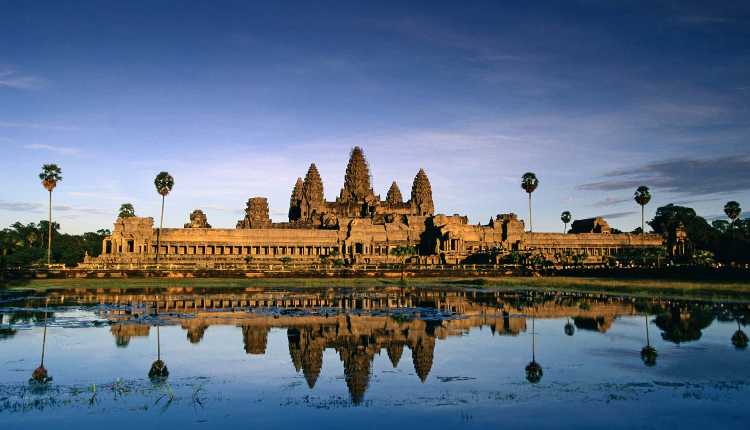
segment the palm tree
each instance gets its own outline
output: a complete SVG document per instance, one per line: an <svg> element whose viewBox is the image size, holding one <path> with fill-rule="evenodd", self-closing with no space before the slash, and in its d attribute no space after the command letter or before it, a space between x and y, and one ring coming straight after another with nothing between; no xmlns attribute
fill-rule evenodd
<svg viewBox="0 0 750 430"><path fill-rule="evenodd" d="M48 211L49 209L48 240L47 265L51 265L51 254L52 232L52 193L58 182L62 181L62 171L60 167L55 164L44 164L42 167L42 172L38 175L42 182L43 187L49 192L49 204Z"/></svg>
<svg viewBox="0 0 750 430"><path fill-rule="evenodd" d="M135 213L133 205L130 203L123 203L120 207L119 209L118 218L124 218L135 217Z"/></svg>
<svg viewBox="0 0 750 430"><path fill-rule="evenodd" d="M43 339L42 350L41 355L40 366L33 371L32 376L32 380L38 383L44 384L50 381L51 379L48 375L48 371L44 366L44 362L46 346L47 328L47 310L48 302L45 298L44 326L43 331Z"/></svg>
<svg viewBox="0 0 750 430"><path fill-rule="evenodd" d="M416 254L417 252L416 248L412 246L398 246L390 250L391 254L395 256L400 258L401 270L401 280L403 283L405 276L405 261L407 257L411 256Z"/></svg>
<svg viewBox="0 0 750 430"><path fill-rule="evenodd" d="M639 186L634 194L634 199L641 207L642 211L642 219L641 232L642 238L645 238L645 205L649 203L651 199L650 191L648 187L643 185Z"/></svg>
<svg viewBox="0 0 750 430"><path fill-rule="evenodd" d="M155 177L154 183L157 191L162 197L160 224L159 230L157 232L157 237L156 264L158 265L160 246L160 235L163 225L163 217L165 198L171 191L174 185L174 179L168 172L162 171Z"/></svg>
<svg viewBox="0 0 750 430"><path fill-rule="evenodd" d="M529 202L529 232L533 232L532 219L531 195L536 189L538 187L539 181L534 173L530 172L526 172L522 177L522 181L521 186L528 194Z"/></svg>
<svg viewBox="0 0 750 430"><path fill-rule="evenodd" d="M561 213L561 220L564 224L564 228L563 233L565 234L567 231L567 224L571 222L572 217L571 212L566 210Z"/></svg>
<svg viewBox="0 0 750 430"><path fill-rule="evenodd" d="M741 208L739 203L735 201L728 201L724 207L724 211L727 216L730 220L730 225L732 229L732 237L734 234L734 227L736 219L740 216L741 212Z"/></svg>
<svg viewBox="0 0 750 430"><path fill-rule="evenodd" d="M529 382L533 384L538 383L541 379L543 375L543 371L542 367L535 359L535 317L536 316L532 315L532 361L526 366L525 370L526 374L526 378Z"/></svg>
<svg viewBox="0 0 750 430"><path fill-rule="evenodd" d="M646 366L651 367L655 365L658 354L655 348L650 345L648 314L645 315L646 329L646 335L647 345L642 348L641 353L641 358L643 362Z"/></svg>
<svg viewBox="0 0 750 430"><path fill-rule="evenodd" d="M156 381L162 381L168 377L169 373L168 369L164 361L161 360L160 355L160 327L161 323L158 314L158 296L155 305L156 318L157 340L157 360L153 362L148 375L151 380Z"/></svg>

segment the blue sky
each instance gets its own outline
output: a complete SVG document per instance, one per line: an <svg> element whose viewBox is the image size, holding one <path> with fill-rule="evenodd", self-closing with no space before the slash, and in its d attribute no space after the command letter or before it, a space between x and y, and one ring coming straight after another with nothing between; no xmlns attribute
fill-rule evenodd
<svg viewBox="0 0 750 430"><path fill-rule="evenodd" d="M733 199L750 208L750 5L746 2L510 2L271 2L256 4L249 2L85 1L0 1L0 226L45 218L46 195L36 176L43 162L62 165L64 179L55 192L56 216L67 233L111 227L120 203L133 202L139 215L157 217L160 203L152 178L163 169L175 176L176 185L166 204L165 225L180 226L194 208L203 208L214 227L233 227L250 196L268 196L273 220L285 222L291 188L312 161L319 165L327 199L334 199L342 186L349 149L362 145L371 167L375 192L384 197L393 179L407 196L415 173L423 167L431 180L437 212L467 214L472 224L506 211L527 217L526 198L519 181L525 171L536 171L541 185L534 194L535 230L561 231L560 211L571 210L575 218L605 215L614 226L630 230L641 222L632 194L639 183L651 186L654 196L646 214L669 202L688 204L707 217L721 215L724 202Z"/></svg>

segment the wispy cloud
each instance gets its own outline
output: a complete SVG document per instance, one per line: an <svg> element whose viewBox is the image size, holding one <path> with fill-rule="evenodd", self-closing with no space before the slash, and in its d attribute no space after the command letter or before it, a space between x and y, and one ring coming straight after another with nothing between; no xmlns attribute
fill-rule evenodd
<svg viewBox="0 0 750 430"><path fill-rule="evenodd" d="M631 189L641 185L646 185L656 189L687 195L702 195L731 192L745 191L750 189L750 178L747 174L750 169L750 157L744 155L702 159L692 158L671 159L652 163L631 169L616 170L606 174L602 180L579 185L577 189L585 191L609 191Z"/></svg>
<svg viewBox="0 0 750 430"><path fill-rule="evenodd" d="M79 127L69 125L51 124L47 123L25 122L0 121L0 128L14 128L29 129L40 130L63 131L75 131L79 130Z"/></svg>
<svg viewBox="0 0 750 430"><path fill-rule="evenodd" d="M630 202L632 201L630 197L623 198L607 197L605 199L594 202L589 206L596 207L606 207L616 205L621 203Z"/></svg>
<svg viewBox="0 0 750 430"><path fill-rule="evenodd" d="M620 212L618 212L608 213L599 215L597 215L606 219L615 219L628 217L630 216L638 213L638 211L624 211Z"/></svg>
<svg viewBox="0 0 750 430"><path fill-rule="evenodd" d="M49 151L63 155L76 155L80 153L80 149L74 147L56 146L44 144L31 144L23 146L25 149Z"/></svg>
<svg viewBox="0 0 750 430"><path fill-rule="evenodd" d="M41 203L21 202L16 202L0 201L0 211L17 212L43 212L47 206ZM78 209L65 205L53 205L53 211L67 212L76 210L87 211L86 209Z"/></svg>
<svg viewBox="0 0 750 430"><path fill-rule="evenodd" d="M8 88L22 90L36 90L44 87L48 84L46 80L35 76L21 74L12 69L0 69L0 88Z"/></svg>

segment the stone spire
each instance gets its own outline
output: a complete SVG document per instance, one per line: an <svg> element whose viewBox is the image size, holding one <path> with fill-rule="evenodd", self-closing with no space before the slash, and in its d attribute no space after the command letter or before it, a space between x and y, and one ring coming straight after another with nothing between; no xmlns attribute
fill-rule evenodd
<svg viewBox="0 0 750 430"><path fill-rule="evenodd" d="M434 207L430 182L424 170L420 169L414 180L411 192L411 204L416 208L418 215L432 215L434 212Z"/></svg>
<svg viewBox="0 0 750 430"><path fill-rule="evenodd" d="M399 362L403 352L404 344L400 342L390 342L387 347L387 354L392 364L393 368L397 368Z"/></svg>
<svg viewBox="0 0 750 430"><path fill-rule="evenodd" d="M302 192L303 198L309 203L320 203L324 201L323 184L316 165L312 163L309 168L303 183Z"/></svg>
<svg viewBox="0 0 750 430"><path fill-rule="evenodd" d="M269 328L261 326L242 326L244 348L247 354L261 355L265 354L266 351Z"/></svg>
<svg viewBox="0 0 750 430"><path fill-rule="evenodd" d="M350 159L346 170L344 186L341 193L341 201L351 201L360 202L364 201L372 194L369 168L361 148L356 146L351 150Z"/></svg>
<svg viewBox="0 0 750 430"><path fill-rule="evenodd" d="M387 194L386 198L386 202L390 205L399 204L403 204L403 198L400 189L394 180Z"/></svg>
<svg viewBox="0 0 750 430"><path fill-rule="evenodd" d="M300 219L307 221L312 220L316 214L320 214L324 211L325 203L323 189L323 184L319 173L315 164L313 162L310 166L304 180L302 188L302 198L300 208Z"/></svg>
<svg viewBox="0 0 750 430"><path fill-rule="evenodd" d="M427 336L428 337L419 338L411 349L412 349L412 358L415 371L421 381L425 382L433 364L435 342L434 338Z"/></svg>
<svg viewBox="0 0 750 430"><path fill-rule="evenodd" d="M300 216L300 205L303 198L303 179L298 177L292 192L290 200L289 217L289 221L291 222L299 220Z"/></svg>

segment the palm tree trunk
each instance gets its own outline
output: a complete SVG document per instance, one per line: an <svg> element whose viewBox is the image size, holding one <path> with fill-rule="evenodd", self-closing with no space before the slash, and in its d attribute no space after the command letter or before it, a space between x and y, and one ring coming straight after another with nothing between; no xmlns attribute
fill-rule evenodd
<svg viewBox="0 0 750 430"><path fill-rule="evenodd" d="M51 254L52 232L52 192L50 189L49 194L48 220L48 245L47 260L48 268L51 263Z"/></svg>
<svg viewBox="0 0 750 430"><path fill-rule="evenodd" d="M644 214L645 209L644 205L641 205L642 209L642 239L645 239L645 218Z"/></svg>
<svg viewBox="0 0 750 430"><path fill-rule="evenodd" d="M648 325L648 313L645 318L646 318L646 330L647 342L647 346L650 346L649 328Z"/></svg>
<svg viewBox="0 0 750 430"><path fill-rule="evenodd" d="M161 230L163 226L163 216L165 200L165 196L163 194L162 197L161 213L160 218L160 226L158 230L157 231L157 244L156 255L155 260L156 258L157 269L158 267L159 256L160 246L160 236Z"/></svg>
<svg viewBox="0 0 750 430"><path fill-rule="evenodd" d="M531 197L531 193L528 193L529 207L529 231L530 233L533 232L532 213Z"/></svg>

